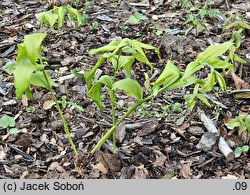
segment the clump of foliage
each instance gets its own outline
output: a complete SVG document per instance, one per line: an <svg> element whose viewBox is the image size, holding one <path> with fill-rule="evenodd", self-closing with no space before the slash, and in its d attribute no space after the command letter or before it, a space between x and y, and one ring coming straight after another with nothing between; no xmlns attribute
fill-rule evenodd
<svg viewBox="0 0 250 195"><path fill-rule="evenodd" d="M234 151L235 155L236 158L241 156L241 154L245 154L244 155L249 151L249 146L245 145L241 147L237 147Z"/></svg>
<svg viewBox="0 0 250 195"><path fill-rule="evenodd" d="M131 40L126 38L118 41L113 41L107 45L97 49L90 50L89 54L94 54L103 53L95 65L91 70L85 72L83 76L89 89L88 95L96 104L101 109L105 109L106 107L103 103L103 98L101 94L103 86L109 90L109 95L112 111L113 125L109 130L96 145L91 152L95 152L107 139L113 135L114 153L116 150L116 130L119 124L139 107L144 103L149 101L165 90L180 88L195 84L194 94L187 95L188 103L189 108L192 110L198 99L210 106L210 105L203 93L212 90L216 79L220 87L224 91L226 91L226 84L218 69L233 69L233 65L218 58L227 51L233 44L231 41L222 44L209 46L206 50L199 55L196 60L187 65L186 69L183 73L172 61L168 61L163 71L156 80L155 82L150 84L153 87L150 89L146 88L144 92L142 87L136 80L132 79L132 71L134 60L147 64L151 70L154 68L152 63L150 63L144 51L145 50L153 50L158 53L158 49L147 44L144 44L136 40ZM121 90L129 96L135 98L135 104L127 109L126 113L118 119L115 113L116 105L116 98L117 90ZM95 78L96 71L105 63L111 63L113 67L113 76L108 75L104 75L99 78ZM206 82L203 81L195 77L195 73L201 70L204 66L208 66L211 71ZM121 79L117 77L120 71L125 71L125 78Z"/></svg>
<svg viewBox="0 0 250 195"><path fill-rule="evenodd" d="M40 24L40 31L42 32L43 25L45 24L49 24L50 28L51 31L54 32L54 26L57 22L57 27L58 31L62 26L65 18L66 13L67 14L70 22L73 23L76 19L77 23L77 26L78 28L84 23L82 22L86 20L86 18L81 16L77 9L74 8L69 5L65 6L67 7L62 6L58 7L56 6L51 10L44 12L39 13L35 15ZM85 11L83 16L86 14Z"/></svg>
<svg viewBox="0 0 250 195"><path fill-rule="evenodd" d="M15 121L14 117L11 117L7 115L5 115L1 117L0 120L0 127L6 129L7 129L10 134L15 135L21 132L22 131L16 128L14 128L15 126Z"/></svg>
<svg viewBox="0 0 250 195"><path fill-rule="evenodd" d="M48 90L51 94L53 99L56 104L56 107L62 120L64 127L64 129L73 150L77 155L77 151L71 137L67 124L60 107L57 99L52 89L53 85L53 81L49 75L45 70L45 66L43 62L42 51L42 43L46 36L46 33L35 33L30 35L25 35L23 43L18 44L18 54L15 63L11 64L7 67L6 67L9 71L13 73L14 77L14 86L16 90L16 95L18 99L22 99L24 93L29 99L33 99L32 98L31 86L36 86L44 88Z"/></svg>
<svg viewBox="0 0 250 195"><path fill-rule="evenodd" d="M68 106L72 109L76 109L80 111L84 111L84 109L79 105L78 104L71 101L68 101L66 96L62 96L60 101L59 99L58 102L62 107L64 109ZM54 101L50 103L46 108L47 109L49 109L53 107L54 106L56 106L56 102Z"/></svg>
<svg viewBox="0 0 250 195"><path fill-rule="evenodd" d="M238 132L238 136L244 139L246 143L250 141L250 115L242 115L244 116L239 116L233 119L232 119L228 121L230 122L226 123L226 126L230 129L232 129L237 128Z"/></svg>
<svg viewBox="0 0 250 195"><path fill-rule="evenodd" d="M212 18L220 14L219 10L215 9L210 9L200 8L196 14L191 12L187 15L187 19L184 24L187 24L189 27L186 29L185 34L186 36L192 29L196 29L196 35L197 33L197 28L201 30L201 31L206 33L207 35L208 33L207 29L204 24L206 22L206 18Z"/></svg>
<svg viewBox="0 0 250 195"><path fill-rule="evenodd" d="M147 20L147 17L141 13L139 12L135 12L134 14L129 17L128 22L129 24L134 25L138 24L142 21Z"/></svg>
<svg viewBox="0 0 250 195"><path fill-rule="evenodd" d="M237 62L241 64L246 64L247 62L243 59L239 57L236 53L236 51L240 48L242 41L243 34L245 30L250 30L250 24L240 15L230 14L226 21L224 25L223 30L224 31L223 36L230 36L232 41L235 43L235 46L231 47L230 51L230 55L227 58L228 62L230 59L233 63L236 62Z"/></svg>

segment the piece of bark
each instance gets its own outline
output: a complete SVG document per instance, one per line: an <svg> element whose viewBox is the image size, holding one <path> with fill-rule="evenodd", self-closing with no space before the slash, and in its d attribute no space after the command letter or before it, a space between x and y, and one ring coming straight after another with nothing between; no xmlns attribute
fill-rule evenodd
<svg viewBox="0 0 250 195"><path fill-rule="evenodd" d="M218 145L219 149L225 157L229 160L233 160L235 156L234 152L233 152L223 137L220 137Z"/></svg>
<svg viewBox="0 0 250 195"><path fill-rule="evenodd" d="M203 124L209 132L216 133L219 135L219 131L215 126L212 120L207 117L204 112L204 111L199 108L198 109L198 115ZM229 160L232 160L234 157L234 153L230 147L228 145L222 136L220 136L218 145L219 149L224 156Z"/></svg>

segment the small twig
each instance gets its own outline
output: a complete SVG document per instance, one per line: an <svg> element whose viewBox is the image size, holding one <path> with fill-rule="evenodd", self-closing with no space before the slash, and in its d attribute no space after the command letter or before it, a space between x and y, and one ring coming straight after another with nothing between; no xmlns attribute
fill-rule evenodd
<svg viewBox="0 0 250 195"><path fill-rule="evenodd" d="M205 166L207 164L208 164L216 159L216 157L214 157L212 158L197 166L199 168Z"/></svg>

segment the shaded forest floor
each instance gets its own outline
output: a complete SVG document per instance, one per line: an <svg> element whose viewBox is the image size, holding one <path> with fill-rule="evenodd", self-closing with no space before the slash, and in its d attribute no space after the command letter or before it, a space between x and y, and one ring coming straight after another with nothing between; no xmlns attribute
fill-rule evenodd
<svg viewBox="0 0 250 195"><path fill-rule="evenodd" d="M205 29L194 26L185 37L186 30L194 24L187 20L188 13L197 14L200 8L208 9L204 2L199 5L199 9L182 5L177 1L155 1L148 3L132 1L92 1L86 12L89 17L84 25L78 29L68 22L58 31L52 33L49 28L45 30L48 34L43 45L46 49L45 54L48 64L45 68L56 81L61 80L59 87L54 89L59 100L63 95L70 101L76 103L82 107L85 111L80 111L67 106L63 111L79 154L77 160L71 148L63 129L59 115L54 107L47 109L52 100L48 91L40 88L33 88L33 100L22 99L22 101L16 99L13 83L13 76L3 70L3 65L16 59L17 51L17 44L23 41L23 36L39 31L39 25L34 14L49 10L51 5L47 3L31 0L23 1L1 0L0 7L0 72L0 116L7 115L15 117L16 127L22 131L16 135L11 135L5 128L0 128L0 178L154 178L250 178L250 165L249 152L232 160L228 160L221 154L216 143L207 151L197 150L197 145L206 130L197 114L197 107L190 111L185 104L184 95L193 91L192 87L169 91L142 106L122 124L119 131L124 135L117 144L118 152L117 156L112 155L112 141L106 142L99 151L92 155L89 153L98 140L112 125L112 119L110 115L110 108L101 112L86 95L87 89L83 80L75 77L67 78L71 70L83 71L90 68L96 63L97 57L88 55L90 49L97 48L107 44L113 40L124 38L136 39L144 43L148 43L160 49L160 57L148 51L147 56L155 67L154 76L159 75L167 60L171 59L182 70L212 43L222 43L229 40L229 36L223 36L223 26L229 13L241 14L245 20L250 21L250 4L245 1L212 1L208 8L212 10L218 9L219 13L211 17L206 17L201 21ZM225 124L226 119L250 113L250 103L248 99L236 99L233 95L222 93L219 89L215 89L206 95L213 105L210 109L202 104L198 104L214 122L233 149L244 144L238 137L236 133L228 136ZM245 30L241 46L236 53L248 63L236 67L236 73L243 82L246 88L250 82L250 30ZM151 72L146 65L137 63L134 70L134 78L139 80L142 85L145 79L144 72ZM148 18L135 25L128 24L127 19L137 11ZM125 111L125 107L134 101L121 94L119 101L121 116ZM232 78L226 78L227 85L229 90L239 88ZM104 68L104 74L110 74L110 68ZM83 2L79 2L78 10L83 9Z"/></svg>

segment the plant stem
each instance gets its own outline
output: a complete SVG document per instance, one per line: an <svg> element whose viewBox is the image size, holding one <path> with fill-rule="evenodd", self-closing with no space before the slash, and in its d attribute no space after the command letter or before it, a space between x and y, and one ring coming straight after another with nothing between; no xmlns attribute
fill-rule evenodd
<svg viewBox="0 0 250 195"><path fill-rule="evenodd" d="M125 118L131 114L142 104L148 101L154 97L155 96L151 95L147 97L141 101L137 102L134 106L130 107L126 113L112 126L109 130L99 141L91 151L91 153L93 153L99 148L100 148L103 143L115 132L118 126Z"/></svg>
<svg viewBox="0 0 250 195"><path fill-rule="evenodd" d="M142 104L149 101L155 97L153 94L151 94L142 100L138 102L133 106L129 108L125 114L114 124L113 125L108 131L99 141L91 151L91 153L93 153L98 149L99 149L104 142L113 134L113 137L115 132L116 134L116 130L118 126L125 118L131 114ZM165 90L171 86L165 86L158 90L158 94ZM113 138L114 140L114 137Z"/></svg>
<svg viewBox="0 0 250 195"><path fill-rule="evenodd" d="M56 107L58 111L64 127L64 130L70 143L73 150L76 155L77 156L78 156L78 152L77 151L74 143L70 135L69 129L66 121L62 111L60 107L57 99L52 89L52 87L50 83L47 75L44 69L42 71L46 81L47 85L49 88L49 90L55 103L56 103Z"/></svg>

